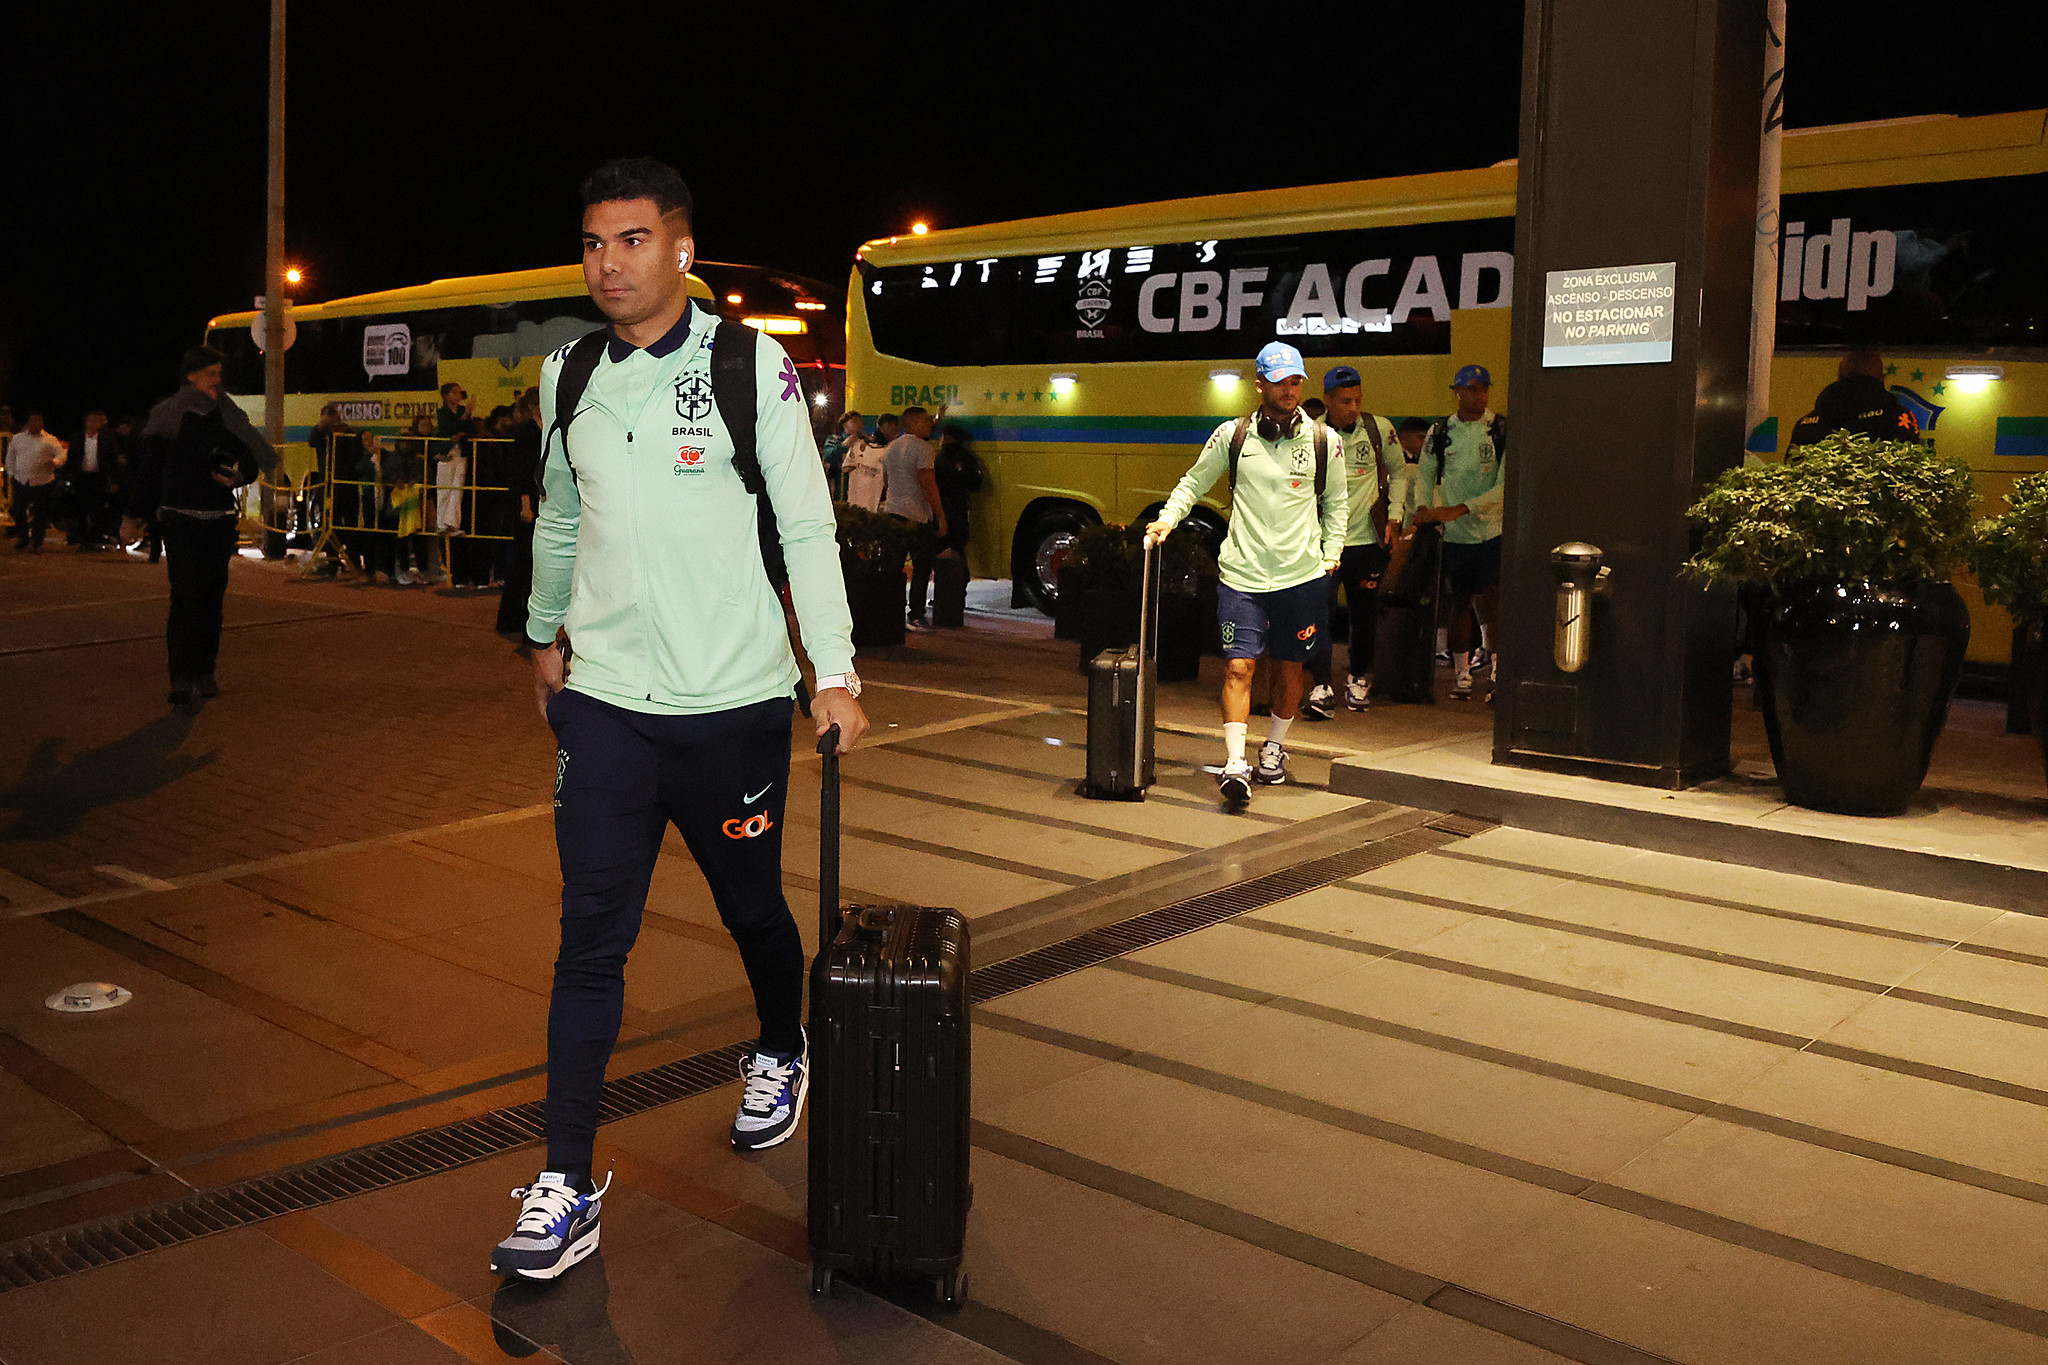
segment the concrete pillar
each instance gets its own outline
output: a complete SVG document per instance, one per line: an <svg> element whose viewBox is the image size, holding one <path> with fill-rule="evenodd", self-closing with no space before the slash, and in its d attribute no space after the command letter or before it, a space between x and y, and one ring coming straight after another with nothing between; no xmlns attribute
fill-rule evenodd
<svg viewBox="0 0 2048 1365"><path fill-rule="evenodd" d="M1678 578L1691 544L1684 512L1703 483L1742 459L1767 0L1527 0L1521 137L1510 434L1494 760L1678 788L1728 771L1734 605L1731 592ZM1612 572L1606 593L1594 600L1590 659L1575 673L1558 668L1552 649L1557 591L1550 550L1572 540L1599 545Z"/></svg>

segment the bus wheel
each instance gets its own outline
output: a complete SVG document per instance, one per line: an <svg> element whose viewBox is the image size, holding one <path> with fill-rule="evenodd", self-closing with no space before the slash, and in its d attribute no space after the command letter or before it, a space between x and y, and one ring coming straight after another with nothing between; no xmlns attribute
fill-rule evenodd
<svg viewBox="0 0 2048 1365"><path fill-rule="evenodd" d="M1048 616L1054 615L1058 597L1058 573L1070 556L1074 541L1091 520L1078 510L1067 508L1051 508L1038 514L1019 541L1017 561L1014 567L1019 576L1024 594L1039 611Z"/></svg>

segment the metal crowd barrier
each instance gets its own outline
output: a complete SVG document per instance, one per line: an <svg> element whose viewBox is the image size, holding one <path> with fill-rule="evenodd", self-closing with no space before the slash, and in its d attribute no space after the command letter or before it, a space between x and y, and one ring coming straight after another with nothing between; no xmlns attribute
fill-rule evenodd
<svg viewBox="0 0 2048 1365"><path fill-rule="evenodd" d="M531 490L518 486L510 468L513 439L495 437L442 438L351 432L330 434L325 451L316 451L316 466L299 483L262 476L252 485L263 530L288 536L312 534L311 561L347 555L346 539L362 536L421 536L439 539L444 567L450 541L508 543L517 538L510 528L517 520L520 495ZM353 465L364 458L359 442L365 433L382 438L378 478L338 477L337 451ZM479 495L503 495L507 528L504 532L478 529ZM459 443L466 448L464 469L457 482L440 478L449 448ZM384 474L399 459L418 461L419 480L397 480ZM439 525L440 500L443 493L456 493L459 500L451 526ZM406 507L417 499L417 511L408 517ZM483 479L495 466L497 481ZM413 521L413 530L399 530L405 521Z"/></svg>

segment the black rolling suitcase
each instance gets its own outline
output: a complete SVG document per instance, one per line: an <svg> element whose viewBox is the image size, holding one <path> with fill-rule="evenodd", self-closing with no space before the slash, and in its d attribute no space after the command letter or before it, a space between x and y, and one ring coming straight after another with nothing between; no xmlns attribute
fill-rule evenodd
<svg viewBox="0 0 2048 1365"><path fill-rule="evenodd" d="M1402 703L1434 703L1434 657L1437 584L1441 565L1442 531L1439 523L1427 523L1417 528L1402 563L1390 565L1378 591L1371 694L1374 700Z"/></svg>
<svg viewBox="0 0 2048 1365"><path fill-rule="evenodd" d="M819 950L810 977L809 1235L813 1293L828 1294L839 1273L870 1280L929 1279L940 1302L954 1308L964 1301L967 1280L962 1264L971 1188L969 1177L970 1032L968 1019L969 933L965 919L953 910L903 906L838 907L839 776L836 726L819 745L823 756Z"/></svg>
<svg viewBox="0 0 2048 1365"><path fill-rule="evenodd" d="M1146 788L1154 782L1154 701L1157 679L1160 553L1148 540L1145 547L1141 583L1138 643L1121 650L1104 650L1090 661L1086 775L1079 794L1091 799L1143 801Z"/></svg>
<svg viewBox="0 0 2048 1365"><path fill-rule="evenodd" d="M969 572L965 559L957 551L939 555L933 562L934 595L932 610L932 625L938 628L963 628Z"/></svg>

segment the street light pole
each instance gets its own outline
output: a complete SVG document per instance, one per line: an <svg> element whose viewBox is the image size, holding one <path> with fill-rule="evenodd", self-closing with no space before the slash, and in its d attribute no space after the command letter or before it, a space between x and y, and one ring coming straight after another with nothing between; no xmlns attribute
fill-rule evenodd
<svg viewBox="0 0 2048 1365"><path fill-rule="evenodd" d="M286 346L285 246L284 235L285 167L285 0L271 0L265 286L263 300L265 435L274 449L282 444L284 435L284 361ZM267 487L262 490L259 502L266 526L276 525L274 493ZM265 535L266 553L271 547L272 536Z"/></svg>

